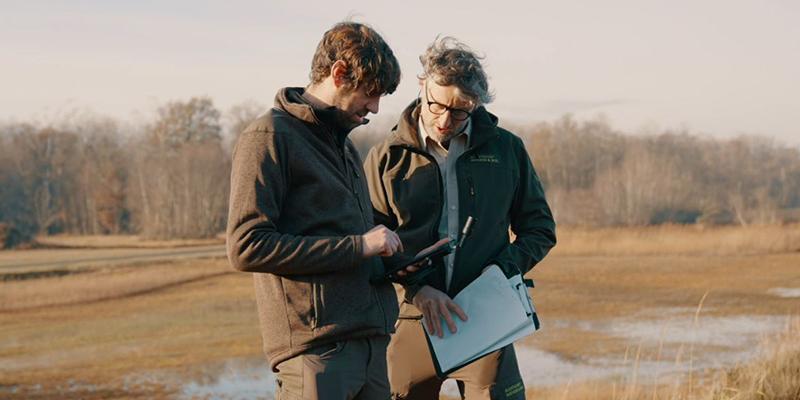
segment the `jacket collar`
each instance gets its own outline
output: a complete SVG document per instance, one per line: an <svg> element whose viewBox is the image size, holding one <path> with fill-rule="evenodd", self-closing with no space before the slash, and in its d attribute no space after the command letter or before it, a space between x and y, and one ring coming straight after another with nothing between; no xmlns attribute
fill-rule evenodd
<svg viewBox="0 0 800 400"><path fill-rule="evenodd" d="M418 122L421 104L419 97L405 108L401 115L399 122L393 129L393 133L389 140L389 145L410 146L420 150L426 149L420 141L421 136L418 130ZM497 126L498 118L494 115L490 113L482 105L472 113L471 122L471 130L468 148L474 148L499 135Z"/></svg>
<svg viewBox="0 0 800 400"><path fill-rule="evenodd" d="M353 127L344 127L339 121L338 109L334 106L326 107L319 107L308 100L304 95L306 89L299 87L286 87L278 91L275 98L275 107L283 110L294 117L309 124L321 127L326 131L332 133L334 137L341 146Z"/></svg>

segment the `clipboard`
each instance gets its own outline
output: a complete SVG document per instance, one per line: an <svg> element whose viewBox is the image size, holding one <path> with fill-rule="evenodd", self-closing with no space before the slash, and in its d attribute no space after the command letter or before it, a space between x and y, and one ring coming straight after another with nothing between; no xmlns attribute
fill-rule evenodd
<svg viewBox="0 0 800 400"><path fill-rule="evenodd" d="M532 282L517 275L507 279L498 266L492 266L453 299L471 316L469 321L463 322L455 318L458 329L457 334L450 334L446 327L444 338L435 337L431 338L424 323L425 336L437 376L444 378L453 372L513 343L518 340L535 332L540 328L539 320L527 289ZM443 352L437 356L437 351ZM490 297L494 301L487 301ZM443 356L444 362L440 361Z"/></svg>

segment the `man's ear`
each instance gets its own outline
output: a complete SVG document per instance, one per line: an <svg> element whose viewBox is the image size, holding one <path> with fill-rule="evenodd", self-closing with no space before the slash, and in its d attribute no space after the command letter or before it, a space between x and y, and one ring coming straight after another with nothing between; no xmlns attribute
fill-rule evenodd
<svg viewBox="0 0 800 400"><path fill-rule="evenodd" d="M331 76L333 80L335 87L338 88L346 84L347 82L348 71L348 67L346 63L342 60L337 60L331 67Z"/></svg>

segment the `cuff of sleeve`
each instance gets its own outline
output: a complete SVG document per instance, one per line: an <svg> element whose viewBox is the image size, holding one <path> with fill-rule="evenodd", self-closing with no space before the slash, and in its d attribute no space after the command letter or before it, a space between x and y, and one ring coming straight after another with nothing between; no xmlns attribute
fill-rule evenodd
<svg viewBox="0 0 800 400"><path fill-rule="evenodd" d="M404 301L410 304L413 304L413 299L419 290L421 289L422 285L407 285L409 286L404 286L405 291L404 296Z"/></svg>
<svg viewBox="0 0 800 400"><path fill-rule="evenodd" d="M361 263L365 257L363 255L363 237L360 235L349 235L353 243L353 265L357 265Z"/></svg>

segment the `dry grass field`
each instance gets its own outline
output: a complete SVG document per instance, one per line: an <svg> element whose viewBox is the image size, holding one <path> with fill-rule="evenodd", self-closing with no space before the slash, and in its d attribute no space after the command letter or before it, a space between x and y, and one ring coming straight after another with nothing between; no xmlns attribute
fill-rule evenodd
<svg viewBox="0 0 800 400"><path fill-rule="evenodd" d="M78 236L61 235L57 236L37 238L31 249L11 250L0 251L0 280L24 279L28 277L55 276L91 270L112 268L119 265L148 264L190 258L217 256L224 256L224 238L175 240L145 240L133 235L99 236Z"/></svg>
<svg viewBox="0 0 800 400"><path fill-rule="evenodd" d="M695 372L681 376L661 380L656 384L637 380L636 360L630 360L631 367L626 374L612 379L588 381L551 387L528 389L528 398L537 399L572 399L651 400L659 399L670 400L792 400L800 399L800 320L794 319L776 334L764 338L759 344L757 355L750 360L731 366L701 373Z"/></svg>
<svg viewBox="0 0 800 400"><path fill-rule="evenodd" d="M788 318L800 314L800 297L793 297L792 290L800 288L800 226L695 229L692 226L608 230L560 229L560 243L554 252L531 273L538 286L532 291L544 328L516 346L530 399L715 399L779 398L779 392L766 392L763 383L770 382L770 389L798 387L799 327ZM226 381L234 368L263 377L267 368L262 359L251 276L230 270L224 258L93 267L69 275L0 281L0 398L187 398L187 397L226 397L225 392L189 390L186 388L230 387L229 398L250 398L238 389L253 383L249 381ZM772 397L757 397L757 393L775 393ZM743 356L742 347L754 350Z"/></svg>
<svg viewBox="0 0 800 400"><path fill-rule="evenodd" d="M45 248L85 248L89 249L108 248L120 249L121 248L169 248L210 245L224 243L224 236L221 235L215 238L199 239L185 239L157 240L147 239L134 235L86 235L82 236L68 235L55 235L53 236L40 236L36 238L34 242L36 247Z"/></svg>

